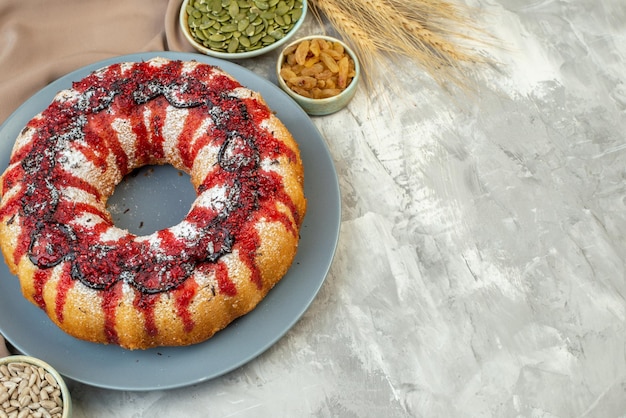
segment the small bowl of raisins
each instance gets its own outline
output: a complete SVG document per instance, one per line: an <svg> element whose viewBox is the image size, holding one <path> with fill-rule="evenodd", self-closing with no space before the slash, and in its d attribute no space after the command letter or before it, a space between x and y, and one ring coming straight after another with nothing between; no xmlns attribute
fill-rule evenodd
<svg viewBox="0 0 626 418"><path fill-rule="evenodd" d="M293 42L284 48L278 58L276 69L278 83L283 90L290 96L310 115L326 115L334 113L345 107L355 95L360 75L360 66L356 55L348 45L341 40L328 36L314 35L302 38Z"/></svg>

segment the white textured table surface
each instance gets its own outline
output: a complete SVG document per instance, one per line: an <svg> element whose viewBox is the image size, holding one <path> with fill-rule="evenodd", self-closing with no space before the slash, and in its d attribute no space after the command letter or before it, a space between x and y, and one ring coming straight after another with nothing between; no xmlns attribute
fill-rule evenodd
<svg viewBox="0 0 626 418"><path fill-rule="evenodd" d="M293 417L297 416L392 417L626 417L626 280L626 3L622 0L475 0L488 16L485 28L500 38L507 49L488 51L502 63L501 72L481 79L477 96L469 99L449 96L420 70L395 75L405 94L401 97L378 95L370 97L363 87L348 108L330 116L313 118L329 147L339 175L343 210L340 242L329 276L314 303L299 322L276 345L242 368L206 383L176 390L133 393L105 390L72 383L75 417ZM271 73L274 56L243 64L264 76Z"/></svg>

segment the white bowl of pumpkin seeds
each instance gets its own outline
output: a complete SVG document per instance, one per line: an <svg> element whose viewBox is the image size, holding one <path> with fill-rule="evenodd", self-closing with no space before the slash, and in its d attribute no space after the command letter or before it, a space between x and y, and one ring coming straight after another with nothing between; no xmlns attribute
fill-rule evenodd
<svg viewBox="0 0 626 418"><path fill-rule="evenodd" d="M72 404L69 391L61 375L49 364L39 359L24 355L12 355L0 359L0 412L4 412L4 416L42 416L54 418L68 418L72 416Z"/></svg>
<svg viewBox="0 0 626 418"><path fill-rule="evenodd" d="M195 49L207 55L228 60L252 58L279 48L291 39L301 26L307 13L307 0L184 0L181 6L179 20L183 34Z"/></svg>

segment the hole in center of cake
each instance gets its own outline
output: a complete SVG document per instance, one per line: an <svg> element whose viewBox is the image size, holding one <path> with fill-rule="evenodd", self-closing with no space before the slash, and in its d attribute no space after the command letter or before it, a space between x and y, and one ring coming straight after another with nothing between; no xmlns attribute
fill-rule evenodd
<svg viewBox="0 0 626 418"><path fill-rule="evenodd" d="M115 225L136 235L148 235L159 230L167 228L180 223L188 213L193 202L196 198L196 193L190 181L189 175L169 165L161 166L146 166L136 169L125 177L117 186L113 194L108 200L107 207L112 216Z"/></svg>

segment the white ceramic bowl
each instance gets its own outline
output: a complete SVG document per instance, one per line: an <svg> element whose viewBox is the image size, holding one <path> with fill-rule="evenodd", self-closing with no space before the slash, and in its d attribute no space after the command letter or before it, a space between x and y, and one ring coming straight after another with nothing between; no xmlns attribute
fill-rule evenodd
<svg viewBox="0 0 626 418"><path fill-rule="evenodd" d="M39 359L33 357L22 355L12 355L0 359L0 367L4 368L5 367L10 368L13 363L24 363L33 366L37 368L41 368L51 375L61 391L62 404L62 418L70 418L72 415L72 404L69 390L61 375L49 364ZM5 373L0 372L0 380ZM0 402L0 409L1 411L3 402ZM0 392L0 400L2 400L2 392Z"/></svg>
<svg viewBox="0 0 626 418"><path fill-rule="evenodd" d="M294 41L285 47L281 52L278 58L276 66L276 74L280 87L300 105L307 114L315 116L328 115L336 112L346 106L355 95L360 77L360 65L356 55L352 49L342 41L332 37L320 35L312 35ZM284 53L286 49L303 41L313 39L321 39L342 44L345 50L353 60L355 65L355 76L347 87L338 95L326 98L318 99L309 98L296 93L287 84L280 74L283 63L285 58Z"/></svg>
<svg viewBox="0 0 626 418"><path fill-rule="evenodd" d="M295 34L302 25L306 17L308 10L307 0L302 0L302 13L300 17L295 23L291 30L280 39L259 49L245 52L234 52L232 53L214 50L200 43L194 36L189 28L188 21L187 5L193 0L184 0L181 6L179 16L179 22L183 33L185 37L195 49L207 55L223 59L232 60L252 58L272 51L284 45L292 39Z"/></svg>

